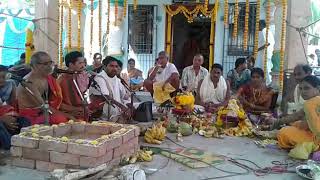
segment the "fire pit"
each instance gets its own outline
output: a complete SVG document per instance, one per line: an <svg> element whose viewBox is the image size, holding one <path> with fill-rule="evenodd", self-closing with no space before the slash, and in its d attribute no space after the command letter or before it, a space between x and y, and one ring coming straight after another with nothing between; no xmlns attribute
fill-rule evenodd
<svg viewBox="0 0 320 180"><path fill-rule="evenodd" d="M140 132L138 127L133 125L125 125L102 121L95 122L91 124L84 122L73 122L72 120L67 123L62 123L58 125L49 126L41 125L35 125L22 129L21 133L12 137L11 141L12 145L11 149L11 153L14 158L12 162L13 165L43 171L51 171L55 169L72 168L83 168L94 167L106 163L113 165L120 162L121 158L128 157L133 154L139 149L138 140L138 136Z"/></svg>

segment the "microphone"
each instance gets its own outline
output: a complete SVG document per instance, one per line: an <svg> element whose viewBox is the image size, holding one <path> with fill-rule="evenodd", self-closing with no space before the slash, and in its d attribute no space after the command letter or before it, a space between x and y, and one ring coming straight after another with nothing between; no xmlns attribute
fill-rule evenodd
<svg viewBox="0 0 320 180"><path fill-rule="evenodd" d="M10 73L9 78L10 79L14 80L22 84L23 83L33 83L29 81L28 81L25 79L24 79L21 77Z"/></svg>
<svg viewBox="0 0 320 180"><path fill-rule="evenodd" d="M123 78L118 74L117 76L120 80L120 81L125 87L129 87L129 86Z"/></svg>
<svg viewBox="0 0 320 180"><path fill-rule="evenodd" d="M56 68L54 68L53 72L57 74L65 73L66 74L81 74L81 72L76 71L72 71Z"/></svg>

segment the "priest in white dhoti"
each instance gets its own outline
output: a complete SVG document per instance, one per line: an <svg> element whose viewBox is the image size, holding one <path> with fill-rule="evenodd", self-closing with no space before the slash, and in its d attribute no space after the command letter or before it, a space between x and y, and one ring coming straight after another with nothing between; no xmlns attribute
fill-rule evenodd
<svg viewBox="0 0 320 180"><path fill-rule="evenodd" d="M266 63L267 69L266 84L268 85L270 84L272 79L271 78L272 61L271 61L273 53L275 41L274 42L274 37L271 28L270 29L268 35L268 43L270 44L267 48L267 65ZM264 20L260 20L259 34L258 45L259 48L265 45L266 43L266 36L267 38L266 31L266 24ZM258 68L264 69L265 64L264 63L265 57L265 53L264 49L260 51L259 50L255 64L255 67L260 67Z"/></svg>
<svg viewBox="0 0 320 180"><path fill-rule="evenodd" d="M220 107L225 106L227 105L230 98L230 86L228 82L224 79L223 74L223 67L219 64L214 64L212 67L210 74L207 75L204 79L199 82L198 88L199 100L201 102L197 103L203 106L204 106L207 112L216 112Z"/></svg>
<svg viewBox="0 0 320 180"><path fill-rule="evenodd" d="M131 115L130 103L131 101L130 97L121 81L117 76L121 62L118 60L108 55L103 61L103 71L96 75L92 84L89 91L90 95L91 103L97 106L99 105L103 105L103 117L107 117L109 121L114 121L121 122L127 120Z"/></svg>

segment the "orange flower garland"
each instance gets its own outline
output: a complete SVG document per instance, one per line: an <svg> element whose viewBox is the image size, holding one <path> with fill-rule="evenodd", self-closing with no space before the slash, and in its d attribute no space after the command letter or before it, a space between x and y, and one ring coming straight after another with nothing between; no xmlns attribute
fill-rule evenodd
<svg viewBox="0 0 320 180"><path fill-rule="evenodd" d="M91 1L90 8L90 16L91 14L90 23L90 56L92 56L93 40L93 16L94 6L94 2L93 0L89 0Z"/></svg>
<svg viewBox="0 0 320 180"><path fill-rule="evenodd" d="M99 13L98 17L99 15L99 35L98 33L99 39L99 50L101 53L102 41L102 29L101 25L102 23L102 0L100 0L98 1L99 5L99 10L98 15ZM109 14L109 11L108 12Z"/></svg>
<svg viewBox="0 0 320 180"><path fill-rule="evenodd" d="M123 11L121 20L125 18L127 14L127 0L124 0L123 3Z"/></svg>
<svg viewBox="0 0 320 180"><path fill-rule="evenodd" d="M238 24L239 8L239 4L238 0L235 0L235 8L234 12L235 10L234 19L234 27L232 37L235 38L237 37L238 33Z"/></svg>
<svg viewBox="0 0 320 180"><path fill-rule="evenodd" d="M285 52L285 48L286 30L286 26L287 8L287 0L282 0L282 26L281 39L280 56L280 89L281 94L283 91L283 74L284 68Z"/></svg>
<svg viewBox="0 0 320 180"><path fill-rule="evenodd" d="M63 65L63 30L62 26L63 28L64 12L64 0L60 0L59 9L59 26L58 24L59 28L59 32L58 30L59 34L59 66L62 67Z"/></svg>
<svg viewBox="0 0 320 180"><path fill-rule="evenodd" d="M69 0L68 7L68 52L70 52L72 47L72 43L71 39L72 39L71 35L72 27L72 5L71 0Z"/></svg>
<svg viewBox="0 0 320 180"><path fill-rule="evenodd" d="M265 77L266 77L268 72L267 71L268 52L268 46L267 46L269 42L267 41L269 41L268 37L269 37L270 24L270 20L271 16L270 17L271 11L270 13L271 9L271 1L269 0L267 0L266 18L266 42L265 44L266 48L264 50L264 69Z"/></svg>
<svg viewBox="0 0 320 180"><path fill-rule="evenodd" d="M77 13L78 17L77 32L77 48L79 52L81 49L81 23L82 7L82 2L79 0L78 0L77 5Z"/></svg>
<svg viewBox="0 0 320 180"><path fill-rule="evenodd" d="M118 0L114 0L114 9L115 17L114 26L117 26L118 16Z"/></svg>
<svg viewBox="0 0 320 180"><path fill-rule="evenodd" d="M110 5L110 0L108 0L107 13L108 11L107 16L107 22L106 37L106 52L108 55L108 44L109 40L110 26L110 9L111 3Z"/></svg>
<svg viewBox="0 0 320 180"><path fill-rule="evenodd" d="M205 0L204 3L204 9L207 14L209 4L209 0Z"/></svg>
<svg viewBox="0 0 320 180"><path fill-rule="evenodd" d="M250 5L249 0L246 0L245 15L245 24L244 28L243 43L243 49L246 50L247 50L248 46L248 31L249 21L249 17Z"/></svg>
<svg viewBox="0 0 320 180"><path fill-rule="evenodd" d="M225 0L224 3L224 24L226 29L228 27L228 23L229 13L228 11L229 7L228 0Z"/></svg>
<svg viewBox="0 0 320 180"><path fill-rule="evenodd" d="M259 35L259 30L260 22L259 24L260 18L260 0L257 0L256 18L255 28L255 32L254 47L254 55L255 59L256 59L258 52L258 47L259 49L258 45Z"/></svg>
<svg viewBox="0 0 320 180"><path fill-rule="evenodd" d="M138 0L133 0L133 8L135 12L137 9Z"/></svg>

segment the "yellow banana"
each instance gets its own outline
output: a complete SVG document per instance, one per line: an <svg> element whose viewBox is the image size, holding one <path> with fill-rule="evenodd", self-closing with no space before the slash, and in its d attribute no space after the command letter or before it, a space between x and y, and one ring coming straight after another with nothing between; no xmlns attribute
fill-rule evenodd
<svg viewBox="0 0 320 180"><path fill-rule="evenodd" d="M138 159L136 155L135 155L131 157L129 161L130 164L134 164L137 160Z"/></svg>

